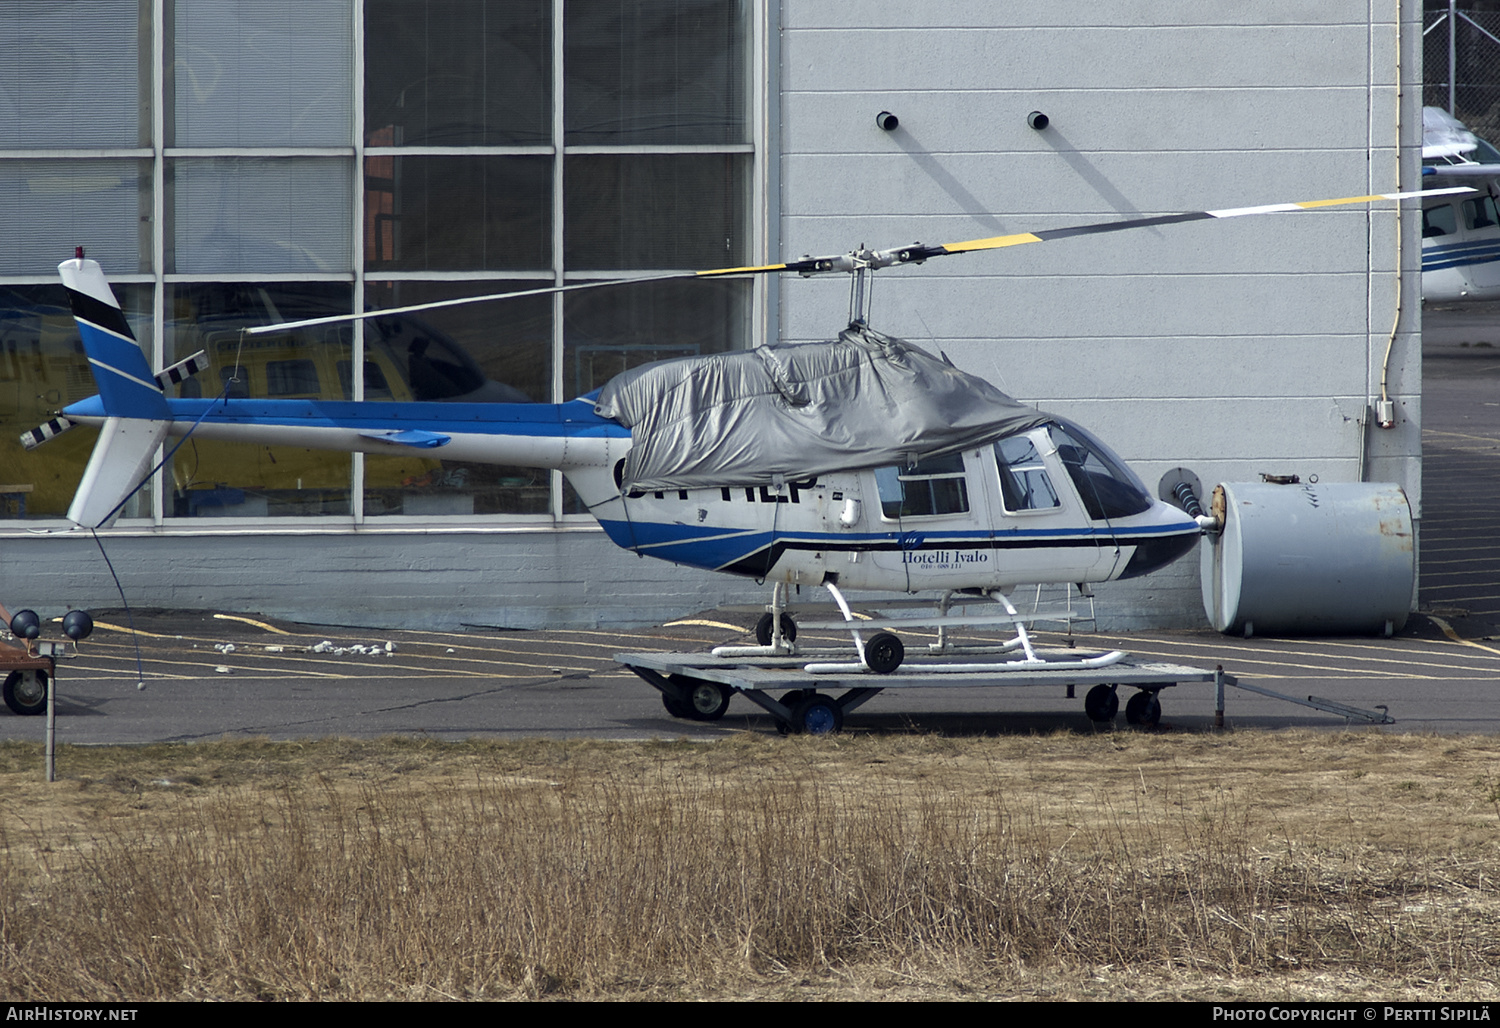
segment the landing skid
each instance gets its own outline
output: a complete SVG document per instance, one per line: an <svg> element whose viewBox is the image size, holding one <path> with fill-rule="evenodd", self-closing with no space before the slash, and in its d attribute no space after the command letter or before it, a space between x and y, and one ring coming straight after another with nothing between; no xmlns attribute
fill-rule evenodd
<svg viewBox="0 0 1500 1028"><path fill-rule="evenodd" d="M772 599L756 628L759 646L718 646L710 652L716 657L731 659L758 659L774 661L778 666L797 666L811 675L875 674L888 676L902 666L919 667L928 674L996 673L1039 669L1068 670L1092 670L1118 663L1126 654L1117 650L1081 657L1073 655L1044 655L1034 646L1026 625L1041 621L1070 623L1083 617L1071 609L1021 614L1004 593L997 591L972 595L946 592L939 598L934 616L879 618L855 613L836 584L824 583L842 616L840 620L793 621L787 612L786 585L777 582L773 587ZM1015 634L1010 640L989 644L955 644L948 636L951 627L997 627L1010 626ZM799 646L796 641L798 626L803 629L848 630L852 640L852 655L848 647ZM939 639L909 661L906 647L894 630L936 627ZM979 603L1002 605L1004 613L952 615L951 608ZM998 661L956 662L954 656L1004 656L1019 652L1020 656ZM893 601L906 609L916 605L909 601Z"/></svg>

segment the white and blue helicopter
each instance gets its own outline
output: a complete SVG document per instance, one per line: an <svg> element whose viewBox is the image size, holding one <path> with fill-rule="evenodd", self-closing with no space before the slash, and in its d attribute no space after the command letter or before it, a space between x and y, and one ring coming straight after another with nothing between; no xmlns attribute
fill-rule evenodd
<svg viewBox="0 0 1500 1028"><path fill-rule="evenodd" d="M772 583L772 598L757 628L758 646L720 648L721 656L799 657L795 622L786 614L790 587L824 588L837 604L839 620L806 626L849 628L853 662L817 666L881 676L901 666L906 648L892 628L937 625L940 651L950 626L985 624L1014 626L999 667L1105 667L1123 653L1049 659L1034 648L1024 624L1054 618L1020 614L1008 596L1019 585L1061 585L1091 596L1090 585L1147 574L1185 555L1214 523L1180 482L1156 497L1106 445L1074 422L1027 407L940 357L872 330L864 319L867 276L876 270L945 256L1144 227L1430 196L1411 192L1154 216L1053 230L662 276L688 278L781 273L854 275L854 319L837 340L821 344L769 345L736 353L660 362L620 374L595 393L562 404L230 399L171 398L165 389L207 366L201 354L153 374L98 263L79 255L59 265L99 394L64 408L56 419L22 437L33 445L76 422L100 426L99 438L67 516L89 530L108 525L150 474L159 449L173 435L375 454L422 452L467 461L560 470L615 544L638 554ZM857 620L844 590L939 594L936 617ZM723 714L731 693L709 682L683 688L653 682L673 715L712 721ZM246 329L253 334L361 318L388 317L430 307L610 285L591 283ZM952 615L952 607L986 603L990 614Z"/></svg>

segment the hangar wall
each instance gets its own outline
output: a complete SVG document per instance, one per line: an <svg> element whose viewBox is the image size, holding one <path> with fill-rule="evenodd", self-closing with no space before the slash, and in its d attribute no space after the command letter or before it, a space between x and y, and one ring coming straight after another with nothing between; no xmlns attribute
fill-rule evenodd
<svg viewBox="0 0 1500 1028"><path fill-rule="evenodd" d="M937 242L1131 216L1385 191L1418 182L1420 118L1420 70L1420 5L1413 0L1217 5L1185 0L1029 5L881 0L783 0L769 4L768 134L772 212L763 235L771 258L920 241ZM1400 482L1420 513L1420 231L1414 207L1399 229L1392 211L1341 210L1178 226L945 259L876 276L872 323L949 356L1018 396L1094 428L1153 485L1167 468L1188 466L1206 482L1253 479L1261 472ZM259 526L252 530L127 529L108 534L110 554L134 605L234 609L344 624L581 626L652 622L746 596L747 583L635 558L583 524L433 524L371 529ZM115 592L90 539L50 537L0 525L0 562L7 604L114 606ZM1103 626L1202 625L1194 558L1160 575L1099 588ZM787 342L826 338L841 327L848 307L845 282L789 278L768 289L769 322ZM1403 268L1403 313L1385 375L1400 416L1392 431L1369 429L1365 409L1379 389ZM875 126L880 109L901 117L894 133ZM1026 127L1031 109L1049 114L1047 131Z"/></svg>
<svg viewBox="0 0 1500 1028"><path fill-rule="evenodd" d="M1267 3L1244 7L1190 2L997 5L975 1L939 5L787 3L783 62L782 227L785 254L834 252L865 240L876 246L967 239L1130 217L1384 192L1418 183L1421 123L1418 90L1397 87L1420 82L1420 5L1408 2ZM966 255L877 275L871 323L948 355L1021 399L1081 421L1115 447L1152 487L1172 467L1189 467L1205 482L1255 480L1263 472L1342 481L1383 480L1401 483L1420 513L1420 224L1413 204L1400 228L1390 203L1373 212L1358 208L1198 223ZM1100 613L1116 624L1202 624L1196 561L1192 557L1146 580L1099 586ZM788 340L818 338L847 309L842 283L793 279L782 285L781 325ZM1385 377L1400 419L1388 432L1367 426L1395 320L1398 267L1404 267L1402 317ZM881 109L898 114L900 126L887 134L874 123ZM1034 132L1025 120L1033 109L1049 115L1050 127Z"/></svg>

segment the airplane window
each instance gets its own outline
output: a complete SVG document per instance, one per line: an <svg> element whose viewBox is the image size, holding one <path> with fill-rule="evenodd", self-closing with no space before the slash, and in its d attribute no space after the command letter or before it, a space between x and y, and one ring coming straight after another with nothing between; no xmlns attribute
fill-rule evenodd
<svg viewBox="0 0 1500 1028"><path fill-rule="evenodd" d="M888 519L924 516L960 514L970 509L961 453L954 453L921 461L910 467L889 467L876 469L876 476L883 514Z"/></svg>
<svg viewBox="0 0 1500 1028"><path fill-rule="evenodd" d="M319 394L319 383L315 365L312 360L300 359L268 361L266 367L268 396L311 395L315 396Z"/></svg>
<svg viewBox="0 0 1500 1028"><path fill-rule="evenodd" d="M364 365L364 400L394 400L394 394L384 373L378 364L368 359ZM341 360L336 363L342 394L345 399L353 399L351 369L351 361Z"/></svg>
<svg viewBox="0 0 1500 1028"><path fill-rule="evenodd" d="M1005 510L1010 513L1057 508L1060 503L1041 458L1030 438L1023 435L1001 439L995 443L994 450L1000 475L1002 496Z"/></svg>
<svg viewBox="0 0 1500 1028"><path fill-rule="evenodd" d="M1485 196L1478 199L1467 200L1463 202L1463 210L1467 228L1472 229L1495 227L1500 221L1497 217L1496 209L1493 198Z"/></svg>
<svg viewBox="0 0 1500 1028"><path fill-rule="evenodd" d="M1456 232L1456 222L1454 208L1450 205L1445 204L1423 210L1423 238L1447 235Z"/></svg>
<svg viewBox="0 0 1500 1028"><path fill-rule="evenodd" d="M414 398L420 401L436 401L458 396L475 391L483 385L484 379L472 366L472 361L465 361L441 340L420 334L407 345L408 368Z"/></svg>
<svg viewBox="0 0 1500 1028"><path fill-rule="evenodd" d="M1151 501L1143 485L1105 446L1075 425L1054 424L1049 429L1064 466L1072 480L1091 519L1102 520L1142 513L1150 508Z"/></svg>

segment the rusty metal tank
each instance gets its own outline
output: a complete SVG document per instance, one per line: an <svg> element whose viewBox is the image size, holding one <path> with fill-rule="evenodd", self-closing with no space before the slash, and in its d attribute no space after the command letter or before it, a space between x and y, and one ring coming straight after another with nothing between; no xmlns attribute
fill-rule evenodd
<svg viewBox="0 0 1500 1028"><path fill-rule="evenodd" d="M1411 508L1403 489L1392 483L1221 483L1213 492L1212 514L1224 527L1217 535L1206 535L1201 567L1203 604L1210 621L1220 632L1239 634L1392 634L1403 627L1413 602L1416 566Z"/></svg>

